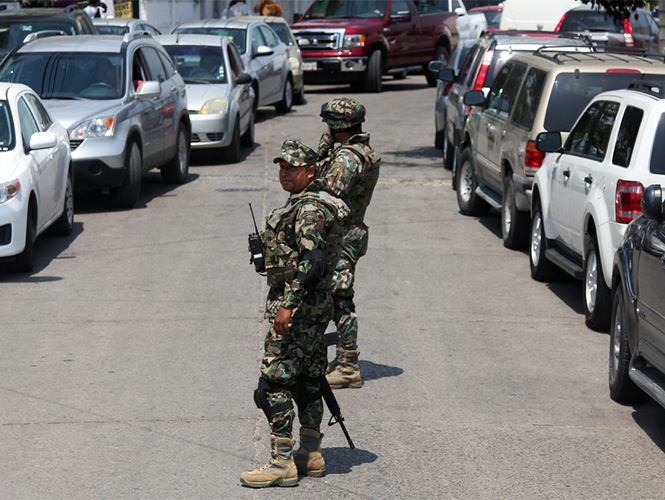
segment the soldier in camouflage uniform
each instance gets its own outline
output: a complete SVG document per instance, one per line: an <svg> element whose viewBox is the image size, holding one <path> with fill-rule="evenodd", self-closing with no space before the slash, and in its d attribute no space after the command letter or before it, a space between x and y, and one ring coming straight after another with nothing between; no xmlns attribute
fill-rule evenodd
<svg viewBox="0 0 665 500"><path fill-rule="evenodd" d="M264 411L271 427L271 460L261 468L243 473L240 480L243 485L252 487L281 486L295 486L298 482L298 473L318 477L325 475L325 463L321 454L321 438L320 427L323 410L319 378L324 376L327 364L326 347L323 335L333 315L333 306L331 290L333 271L341 255L342 235L342 221L350 213L343 201L319 190L311 181L315 178L317 152L301 143L291 140L283 142L281 155L273 160L280 165L280 184L291 194L285 206L272 212L267 218L265 231L262 236L269 290L266 307L266 316L272 324L265 340L265 347L258 387L254 395L255 404ZM297 405L300 424L300 448L293 459L292 425L294 418L294 400Z"/></svg>
<svg viewBox="0 0 665 500"><path fill-rule="evenodd" d="M328 126L319 143L319 170L321 177L317 182L324 181L322 188L333 195L342 198L352 212L343 227L344 238L342 256L337 266L333 279L334 319L340 338L335 359L328 367L327 379L332 388L360 388L362 384L358 363L357 337L359 332L354 300L354 287L355 269L358 259L366 253L368 245L368 228L364 223L364 217L378 179L381 158L369 145L369 134L362 132L362 123L365 119L365 108L355 99L339 98L322 105L321 116ZM336 142L341 145L334 149Z"/></svg>

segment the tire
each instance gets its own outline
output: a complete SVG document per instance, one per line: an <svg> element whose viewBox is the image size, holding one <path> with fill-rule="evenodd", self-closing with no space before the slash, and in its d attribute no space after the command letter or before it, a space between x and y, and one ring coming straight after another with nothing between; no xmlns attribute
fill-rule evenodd
<svg viewBox="0 0 665 500"><path fill-rule="evenodd" d="M179 128L176 153L171 160L160 168L162 179L166 184L184 184L188 180L189 162L189 144L186 135L186 130L183 123Z"/></svg>
<svg viewBox="0 0 665 500"><path fill-rule="evenodd" d="M470 148L466 148L462 155L460 168L457 177L456 192L457 190L457 199L461 214L478 216L486 214L490 210L490 205L476 194L477 183L471 150Z"/></svg>
<svg viewBox="0 0 665 500"><path fill-rule="evenodd" d="M605 283L597 238L596 236L592 236L588 242L584 263L584 275L583 279L584 295L584 308L586 323L589 328L599 331L605 331L609 326L611 315L611 294L609 289Z"/></svg>
<svg viewBox="0 0 665 500"><path fill-rule="evenodd" d="M34 267L34 243L36 236L37 215L32 200L29 202L26 225L26 234L24 250L19 254L16 257L13 268L17 272L32 272Z"/></svg>
<svg viewBox="0 0 665 500"><path fill-rule="evenodd" d="M503 201L501 210L502 230L502 236L505 248L520 249L526 248L529 238L529 214L518 210L516 205L514 183L511 175L508 175L504 180Z"/></svg>
<svg viewBox="0 0 665 500"><path fill-rule="evenodd" d="M531 275L532 279L541 282L549 282L560 274L559 268L545 257L545 251L547 247L547 243L542 216L542 210L540 200L535 201L531 223L529 254Z"/></svg>
<svg viewBox="0 0 665 500"><path fill-rule="evenodd" d="M610 397L615 401L622 403L630 403L639 399L641 392L629 376L629 368L631 357L630 348L628 340L628 331L627 314L622 283L619 283L614 294L610 332L609 367L609 381Z"/></svg>
<svg viewBox="0 0 665 500"><path fill-rule="evenodd" d="M242 147L246 147L250 148L254 146L255 128L255 116L254 112L250 112L250 123L247 129L240 139L240 143Z"/></svg>
<svg viewBox="0 0 665 500"><path fill-rule="evenodd" d="M125 172L121 186L111 189L111 205L120 208L132 208L138 200L141 186L142 164L142 160L141 151L138 145L134 140L130 140L127 145L125 164Z"/></svg>
<svg viewBox="0 0 665 500"><path fill-rule="evenodd" d="M301 105L305 104L305 98L304 83L301 87L300 91L296 92L293 97L293 104L297 105Z"/></svg>
<svg viewBox="0 0 665 500"><path fill-rule="evenodd" d="M283 95L282 100L275 105L275 109L280 113L285 114L290 112L292 107L293 101L293 88L290 77L286 79L284 86Z"/></svg>
<svg viewBox="0 0 665 500"><path fill-rule="evenodd" d="M444 169L452 171L453 167L454 157L454 145L446 140L443 146L443 165Z"/></svg>
<svg viewBox="0 0 665 500"><path fill-rule="evenodd" d="M49 233L56 236L67 236L72 235L74 223L74 205L73 182L73 173L71 165L68 174L65 192L63 212L61 215L53 224L49 229Z"/></svg>
<svg viewBox="0 0 665 500"><path fill-rule="evenodd" d="M367 68L365 72L364 89L367 92L377 93L382 91L382 55L380 50L374 50L369 56Z"/></svg>
<svg viewBox="0 0 665 500"><path fill-rule="evenodd" d="M446 131L442 130L440 131L436 131L435 134L435 138L434 145L436 149L442 150L444 147L445 136L445 132Z"/></svg>
<svg viewBox="0 0 665 500"><path fill-rule="evenodd" d="M433 60L440 61L444 62L444 66L446 66L449 60L449 56L448 52L446 48L442 46L437 46L434 53ZM436 87L437 85L438 77L437 73L429 70L426 65L425 72L427 82L430 87Z"/></svg>
<svg viewBox="0 0 665 500"><path fill-rule="evenodd" d="M223 148L223 159L225 163L236 163L240 161L241 151L240 137L239 126L239 117L237 117L235 123L232 140L229 146Z"/></svg>

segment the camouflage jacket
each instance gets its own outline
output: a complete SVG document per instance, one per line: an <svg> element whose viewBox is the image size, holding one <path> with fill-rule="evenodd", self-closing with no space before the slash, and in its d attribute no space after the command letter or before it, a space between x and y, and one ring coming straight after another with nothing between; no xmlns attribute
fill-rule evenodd
<svg viewBox="0 0 665 500"><path fill-rule="evenodd" d="M266 219L266 229L263 235L268 283L271 288L265 315L272 318L280 307L294 308L299 306L307 292L301 280L297 276L298 271L307 274L311 268L311 261L301 259L305 253L318 248L325 253L328 264L328 273L314 290L330 290L332 275L341 255L342 237L342 221L349 215L349 210L343 201L324 192L313 191L308 188L301 192L290 196L285 206L273 211Z"/></svg>
<svg viewBox="0 0 665 500"><path fill-rule="evenodd" d="M369 145L369 134L356 134L336 149L332 150L333 144L332 136L327 131L321 138L319 145L319 162L317 168L326 184L321 187L333 195L341 198L349 207L351 214L344 224L359 226L363 225L364 217L378 179L381 159L378 155Z"/></svg>

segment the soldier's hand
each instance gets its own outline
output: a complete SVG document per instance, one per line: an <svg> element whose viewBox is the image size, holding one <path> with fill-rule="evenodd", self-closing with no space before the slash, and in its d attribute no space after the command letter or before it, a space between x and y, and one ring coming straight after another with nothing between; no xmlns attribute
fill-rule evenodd
<svg viewBox="0 0 665 500"><path fill-rule="evenodd" d="M276 333L281 336L286 336L289 332L289 324L293 310L282 307L278 311L276 316L273 322L273 327Z"/></svg>

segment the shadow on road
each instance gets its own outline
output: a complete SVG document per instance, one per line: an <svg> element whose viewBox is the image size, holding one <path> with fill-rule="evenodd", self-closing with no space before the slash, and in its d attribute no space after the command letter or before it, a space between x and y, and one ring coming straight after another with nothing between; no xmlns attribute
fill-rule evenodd
<svg viewBox="0 0 665 500"><path fill-rule="evenodd" d="M382 92L420 90L430 88L424 78L408 77L404 80L395 80L391 77L384 77L382 81ZM305 90L305 94L334 94L348 96L370 94L362 89L362 85L357 86L353 86L345 84L337 85L306 85Z"/></svg>
<svg viewBox="0 0 665 500"><path fill-rule="evenodd" d="M381 378L397 376L401 375L404 371L402 368L379 364L365 360L359 360L358 363L362 376L363 381L375 380Z"/></svg>
<svg viewBox="0 0 665 500"><path fill-rule="evenodd" d="M325 461L327 474L349 474L354 466L373 462L379 457L375 454L363 449L352 449L344 447L338 447L328 448L324 447L323 454Z"/></svg>
<svg viewBox="0 0 665 500"><path fill-rule="evenodd" d="M665 409L657 403L644 394L642 397L643 402L633 405L634 411L631 415L635 421L661 450L665 453L665 429L662 424L665 419Z"/></svg>

